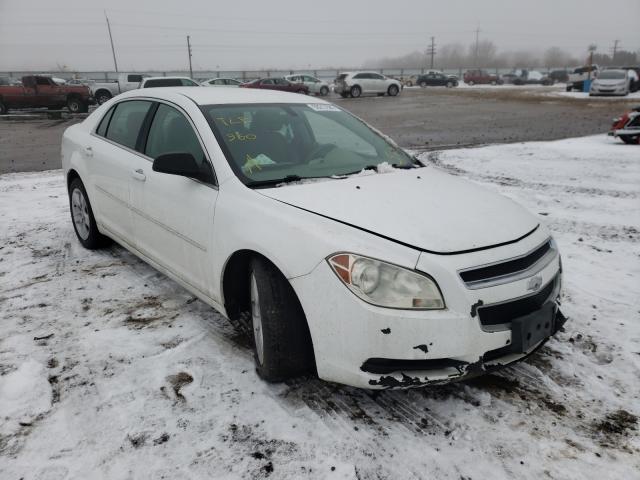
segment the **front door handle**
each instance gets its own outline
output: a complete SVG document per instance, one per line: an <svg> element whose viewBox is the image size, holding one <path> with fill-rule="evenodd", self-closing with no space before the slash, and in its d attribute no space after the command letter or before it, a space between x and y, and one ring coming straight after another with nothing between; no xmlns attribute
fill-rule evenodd
<svg viewBox="0 0 640 480"><path fill-rule="evenodd" d="M143 170L141 169L137 169L132 172L132 177L137 180L140 181L144 182L146 179L146 177Z"/></svg>
<svg viewBox="0 0 640 480"><path fill-rule="evenodd" d="M91 146L86 146L85 149L85 153L87 157L92 157L93 155L93 150Z"/></svg>

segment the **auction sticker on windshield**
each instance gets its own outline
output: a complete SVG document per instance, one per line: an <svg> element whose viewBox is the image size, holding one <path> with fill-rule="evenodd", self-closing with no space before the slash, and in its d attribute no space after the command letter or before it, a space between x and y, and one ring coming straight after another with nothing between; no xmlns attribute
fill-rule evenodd
<svg viewBox="0 0 640 480"><path fill-rule="evenodd" d="M326 111L341 111L339 108L333 105L329 104L307 104L307 106L315 111L321 112Z"/></svg>

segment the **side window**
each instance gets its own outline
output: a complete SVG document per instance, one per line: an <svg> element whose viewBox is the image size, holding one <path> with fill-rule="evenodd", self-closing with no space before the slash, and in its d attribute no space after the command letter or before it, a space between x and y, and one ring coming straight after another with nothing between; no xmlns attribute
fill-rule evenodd
<svg viewBox="0 0 640 480"><path fill-rule="evenodd" d="M142 80L142 75L136 74L129 74L127 77L127 82L136 83L140 83Z"/></svg>
<svg viewBox="0 0 640 480"><path fill-rule="evenodd" d="M212 82L215 85L224 85L225 83L226 82L222 79L217 79Z"/></svg>
<svg viewBox="0 0 640 480"><path fill-rule="evenodd" d="M370 78L377 80L384 80L385 78L384 76L377 74L372 73L371 75L370 73Z"/></svg>
<svg viewBox="0 0 640 480"><path fill-rule="evenodd" d="M202 170L211 180L213 184L213 175L210 166L192 126L184 115L174 108L164 104L160 104L156 112L152 122L146 144L145 154L154 159L164 154L173 153L191 153Z"/></svg>
<svg viewBox="0 0 640 480"><path fill-rule="evenodd" d="M108 112L104 115L97 129L96 130L96 134L103 137L106 135L107 129L111 118L115 109L115 105L114 107L110 108Z"/></svg>
<svg viewBox="0 0 640 480"><path fill-rule="evenodd" d="M133 100L120 103L116 106L106 133L106 138L131 149L135 149L139 132L145 117L150 107L151 103L147 101Z"/></svg>
<svg viewBox="0 0 640 480"><path fill-rule="evenodd" d="M271 79L266 79L260 82L265 85L270 85L274 84L274 81Z"/></svg>
<svg viewBox="0 0 640 480"><path fill-rule="evenodd" d="M187 79L182 79L182 85L185 86L197 86L197 85L194 81Z"/></svg>
<svg viewBox="0 0 640 480"><path fill-rule="evenodd" d="M368 78L365 74L359 73L361 74L356 74L354 77L353 75L353 79L363 79Z"/></svg>
<svg viewBox="0 0 640 480"><path fill-rule="evenodd" d="M37 85L50 85L49 79L45 77L36 77L36 81Z"/></svg>

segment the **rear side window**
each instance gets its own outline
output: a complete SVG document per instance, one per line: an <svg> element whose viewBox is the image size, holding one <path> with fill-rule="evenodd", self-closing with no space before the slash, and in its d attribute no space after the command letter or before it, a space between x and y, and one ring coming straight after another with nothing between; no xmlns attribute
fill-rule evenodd
<svg viewBox="0 0 640 480"><path fill-rule="evenodd" d="M117 105L109 123L106 134L106 138L131 149L135 149L139 132L148 111L151 105L149 101L132 100L132 101L121 102Z"/></svg>
<svg viewBox="0 0 640 480"><path fill-rule="evenodd" d="M182 86L183 84L181 79L155 79L153 80L149 80L145 82L144 86L145 88L164 87Z"/></svg>
<svg viewBox="0 0 640 480"><path fill-rule="evenodd" d="M127 82L136 83L140 83L142 80L142 75L131 74L127 76Z"/></svg>
<svg viewBox="0 0 640 480"><path fill-rule="evenodd" d="M112 116L115 109L115 105L114 107L110 108L108 112L104 116L101 121L96 131L96 134L103 137L106 135L107 130L111 116Z"/></svg>

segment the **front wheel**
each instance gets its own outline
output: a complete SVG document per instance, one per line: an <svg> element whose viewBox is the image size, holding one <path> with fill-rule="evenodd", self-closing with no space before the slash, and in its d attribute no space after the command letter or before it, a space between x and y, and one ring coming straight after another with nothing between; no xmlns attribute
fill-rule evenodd
<svg viewBox="0 0 640 480"><path fill-rule="evenodd" d="M251 263L250 284L250 301L256 370L260 377L269 382L278 382L312 370L314 363L312 343L305 316L296 294L288 281L275 266L261 258L254 258Z"/></svg>
<svg viewBox="0 0 640 480"><path fill-rule="evenodd" d="M105 91L101 91L96 94L96 100L99 105L101 105L106 102L112 98L112 96L109 92Z"/></svg>
<svg viewBox="0 0 640 480"><path fill-rule="evenodd" d="M397 85L391 85L388 89L387 93L388 93L389 96L397 96L399 92L399 89Z"/></svg>
<svg viewBox="0 0 640 480"><path fill-rule="evenodd" d="M72 113L80 113L84 111L82 110L85 110L84 104L80 99L76 98L72 98L67 101L67 106L68 110Z"/></svg>
<svg viewBox="0 0 640 480"><path fill-rule="evenodd" d="M320 95L323 96L327 96L329 93L329 88L325 86L322 86L320 90Z"/></svg>
<svg viewBox="0 0 640 480"><path fill-rule="evenodd" d="M640 135L635 136L631 135L620 135L619 138L626 144L640 144Z"/></svg>
<svg viewBox="0 0 640 480"><path fill-rule="evenodd" d="M6 105L2 102L0 100L0 115L3 115L7 113L8 109Z"/></svg>
<svg viewBox="0 0 640 480"><path fill-rule="evenodd" d="M470 86L472 86L476 83L475 82L471 80L466 83Z"/></svg>
<svg viewBox="0 0 640 480"><path fill-rule="evenodd" d="M446 83L446 87L449 88L453 88L455 86L453 82L450 81Z"/></svg>
<svg viewBox="0 0 640 480"><path fill-rule="evenodd" d="M86 190L80 178L75 178L71 183L69 187L69 193L70 207L74 229L81 244L86 248L92 250L100 248L110 243L109 238L101 234L98 230L93 212L88 197Z"/></svg>

